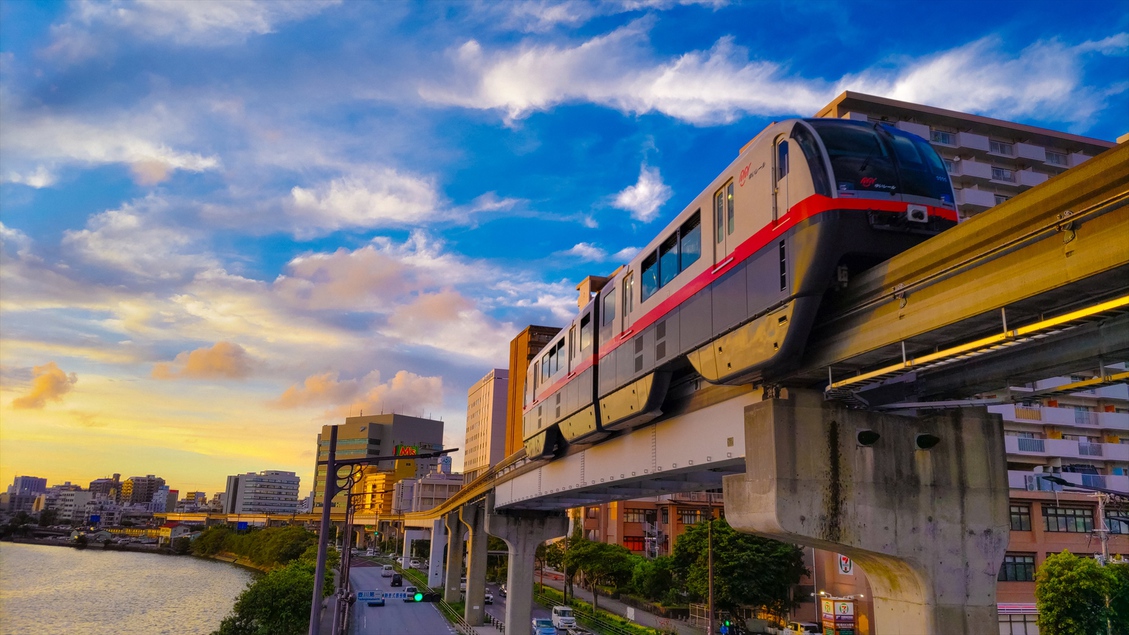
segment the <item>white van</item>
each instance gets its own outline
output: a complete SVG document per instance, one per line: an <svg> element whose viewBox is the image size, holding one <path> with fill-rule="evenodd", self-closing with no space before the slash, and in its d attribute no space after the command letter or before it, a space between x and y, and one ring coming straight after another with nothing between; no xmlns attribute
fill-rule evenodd
<svg viewBox="0 0 1129 635"><path fill-rule="evenodd" d="M553 626L559 629L566 629L576 627L576 621L571 608L564 606L557 606L552 608L552 622Z"/></svg>
<svg viewBox="0 0 1129 635"><path fill-rule="evenodd" d="M393 573L394 573L394 569L392 565L383 565L381 575L383 577L392 577Z"/></svg>

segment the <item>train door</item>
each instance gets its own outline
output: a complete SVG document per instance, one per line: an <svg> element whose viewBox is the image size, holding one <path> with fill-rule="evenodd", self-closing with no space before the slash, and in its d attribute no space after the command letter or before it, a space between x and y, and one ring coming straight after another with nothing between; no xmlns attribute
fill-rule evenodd
<svg viewBox="0 0 1129 635"><path fill-rule="evenodd" d="M734 181L730 181L715 193L714 200L714 216L715 238L714 261L715 265L720 264L727 258L736 246L737 241L734 234L736 220L734 206Z"/></svg>
<svg viewBox="0 0 1129 635"><path fill-rule="evenodd" d="M786 136L782 135L776 140L773 156L773 221L776 221L787 213L790 205L788 184L789 164L789 142Z"/></svg>

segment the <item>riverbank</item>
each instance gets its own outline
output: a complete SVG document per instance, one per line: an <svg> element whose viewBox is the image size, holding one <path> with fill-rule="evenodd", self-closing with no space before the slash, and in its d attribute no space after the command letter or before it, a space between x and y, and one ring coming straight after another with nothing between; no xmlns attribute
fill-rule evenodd
<svg viewBox="0 0 1129 635"><path fill-rule="evenodd" d="M203 556L204 558L232 564L241 567L252 570L258 573L267 573L274 567L256 564L248 558L243 556L229 552L220 552L210 556Z"/></svg>
<svg viewBox="0 0 1129 635"><path fill-rule="evenodd" d="M71 548L77 550L100 551L112 551L145 553L174 556L184 554L177 554L170 549L158 547L154 545L126 544L119 544L113 543L107 544L95 543L80 545L68 539L64 540L46 540L30 538L21 538L11 537L2 541L20 544L39 545Z"/></svg>

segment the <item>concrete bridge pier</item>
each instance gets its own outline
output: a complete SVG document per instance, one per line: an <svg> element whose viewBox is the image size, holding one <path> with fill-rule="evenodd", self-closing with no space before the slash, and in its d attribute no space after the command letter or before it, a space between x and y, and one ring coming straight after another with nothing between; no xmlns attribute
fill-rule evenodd
<svg viewBox="0 0 1129 635"><path fill-rule="evenodd" d="M748 406L745 411L746 473L724 477L725 516L735 529L847 555L865 572L873 594L874 634L995 635L998 631L996 580L1009 540L1008 489L1001 420L981 408L930 412L911 417L848 409L811 391L785 391L781 397Z"/></svg>
<svg viewBox="0 0 1129 635"><path fill-rule="evenodd" d="M467 623L473 626L483 625L484 613L484 602L487 564L487 534L485 528L485 511L481 502L463 505L459 511L461 521L469 529L466 597L464 617Z"/></svg>
<svg viewBox="0 0 1129 635"><path fill-rule="evenodd" d="M508 548L507 597L505 623L507 632L520 633L529 627L533 600L535 557L537 547L547 540L566 535L568 528L568 517L562 512L541 512L525 510L504 511L494 509L494 493L487 494L485 510L485 528L488 533L505 541Z"/></svg>
<svg viewBox="0 0 1129 635"><path fill-rule="evenodd" d="M443 518L447 532L447 558L444 588L444 601L448 603L458 602L461 598L460 584L463 568L463 555L465 550L464 539L464 527L459 516L459 510L448 512Z"/></svg>
<svg viewBox="0 0 1129 635"><path fill-rule="evenodd" d="M404 534L403 548L402 550L403 562L402 566L408 569L411 558L411 547L413 542L417 540L423 540L429 537L430 531L426 529L414 528L406 528Z"/></svg>
<svg viewBox="0 0 1129 635"><path fill-rule="evenodd" d="M428 586L433 589L438 589L443 582L443 564L442 560L444 549L447 543L444 539L445 525L443 518L437 518L432 522L431 539L428 560Z"/></svg>

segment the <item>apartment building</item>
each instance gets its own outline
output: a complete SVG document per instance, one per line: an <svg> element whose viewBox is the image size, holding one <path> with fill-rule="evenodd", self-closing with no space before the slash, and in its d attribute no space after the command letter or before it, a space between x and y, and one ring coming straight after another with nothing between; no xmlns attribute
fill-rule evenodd
<svg viewBox="0 0 1129 635"><path fill-rule="evenodd" d="M468 399L464 453L463 476L468 484L492 466L500 462L506 455L506 405L509 376L507 369L494 369L468 389Z"/></svg>
<svg viewBox="0 0 1129 635"><path fill-rule="evenodd" d="M7 494L26 495L36 495L45 494L47 491L46 479L32 476L16 476L12 484L7 489Z"/></svg>
<svg viewBox="0 0 1129 635"><path fill-rule="evenodd" d="M120 499L123 505L128 504L142 504L148 506L159 489L166 484L165 479L152 475L145 476L132 476L122 483Z"/></svg>
<svg viewBox="0 0 1129 635"><path fill-rule="evenodd" d="M679 537L691 526L712 518L724 517L723 498L721 492L688 492L606 503L572 510L574 521L582 527L585 537L592 540L621 545L636 554L651 558L672 554L674 545Z"/></svg>
<svg viewBox="0 0 1129 635"><path fill-rule="evenodd" d="M464 480L462 474L447 474L436 471L419 478L402 480L393 485L392 513L398 514L429 510L441 504L454 495L464 486Z"/></svg>
<svg viewBox="0 0 1129 635"><path fill-rule="evenodd" d="M116 501L119 499L121 488L120 474L116 473L110 478L101 478L91 481L88 488L93 494L95 498L109 498Z"/></svg>
<svg viewBox="0 0 1129 635"><path fill-rule="evenodd" d="M278 514L293 514L297 512L298 497L300 478L293 472L273 470L268 470L257 473L250 473L228 476L225 494L224 514L250 514L255 513Z"/></svg>

